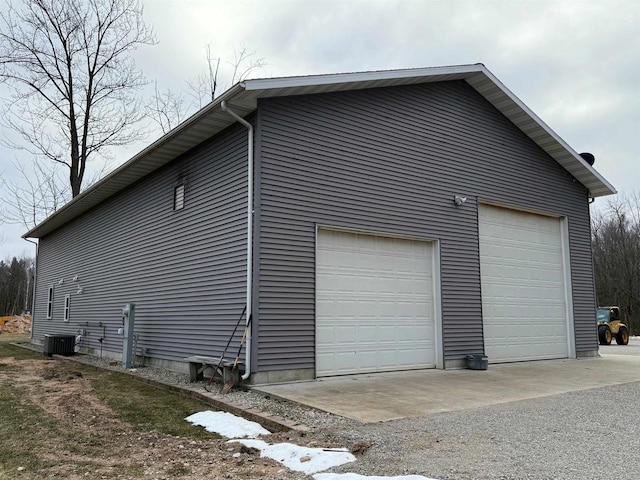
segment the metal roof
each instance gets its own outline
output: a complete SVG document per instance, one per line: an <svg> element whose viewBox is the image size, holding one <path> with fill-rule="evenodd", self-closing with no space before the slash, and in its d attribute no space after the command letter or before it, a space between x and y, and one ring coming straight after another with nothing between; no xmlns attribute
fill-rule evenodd
<svg viewBox="0 0 640 480"><path fill-rule="evenodd" d="M22 237L41 238L199 144L233 124L234 119L219 107L224 99L240 116L246 116L257 108L257 100L261 98L333 92L454 80L464 80L508 118L588 189L592 198L616 193L615 188L553 131L510 91L482 64L469 65L333 74L246 80L234 86L175 128L154 142L111 173L73 199Z"/></svg>

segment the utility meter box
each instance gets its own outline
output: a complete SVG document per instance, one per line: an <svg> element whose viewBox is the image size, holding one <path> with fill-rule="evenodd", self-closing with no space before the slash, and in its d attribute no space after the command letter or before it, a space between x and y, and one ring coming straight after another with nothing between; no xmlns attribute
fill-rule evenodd
<svg viewBox="0 0 640 480"><path fill-rule="evenodd" d="M135 342L134 337L135 311L135 304L129 303L122 308L122 323L123 327L118 331L122 330L123 337L122 364L124 368L134 368L134 346Z"/></svg>

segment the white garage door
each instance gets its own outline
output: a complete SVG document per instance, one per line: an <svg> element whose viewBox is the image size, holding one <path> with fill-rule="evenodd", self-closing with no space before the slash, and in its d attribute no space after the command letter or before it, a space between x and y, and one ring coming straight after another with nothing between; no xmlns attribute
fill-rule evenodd
<svg viewBox="0 0 640 480"><path fill-rule="evenodd" d="M324 230L318 232L316 274L316 375L323 376L386 371L401 369L433 367L435 363L435 340L433 288L433 245L427 242Z"/></svg>
<svg viewBox="0 0 640 480"><path fill-rule="evenodd" d="M560 219L484 205L479 205L479 233L485 353L491 362L503 362L559 358L565 358L569 356L565 295L561 224Z"/></svg>

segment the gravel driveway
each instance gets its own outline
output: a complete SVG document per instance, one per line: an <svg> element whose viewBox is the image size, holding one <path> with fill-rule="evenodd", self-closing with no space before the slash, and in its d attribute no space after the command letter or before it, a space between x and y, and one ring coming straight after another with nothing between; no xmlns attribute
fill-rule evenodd
<svg viewBox="0 0 640 480"><path fill-rule="evenodd" d="M417 474L442 480L599 479L634 480L640 478L640 411L637 400L640 396L640 383L629 383L473 409L372 424L366 424L270 397L255 391L233 391L226 398L308 425L314 430L307 434L293 434L289 440L300 445L325 442L351 447L359 444L372 446L356 462L333 470L368 475L389 475ZM139 374L177 385L189 382L185 375L149 367L137 370ZM640 338L632 338L628 346L622 347L615 345L600 348L603 354L640 354ZM106 362L86 355L82 361L104 366ZM627 455L614 455L618 451L627 451ZM280 434L284 441L288 434Z"/></svg>
<svg viewBox="0 0 640 480"><path fill-rule="evenodd" d="M619 385L465 411L432 415L428 417L357 426L335 433L347 444L355 439L372 441L374 445L360 461L341 470L364 474L395 475L406 473L419 474L440 479L581 479L638 479L640 470L640 442L638 432L640 417L637 401L640 396L640 384ZM629 455L615 455L611 452L625 450Z"/></svg>
<svg viewBox="0 0 640 480"><path fill-rule="evenodd" d="M636 337L630 337L628 345L624 346L620 346L616 344L615 340L612 341L611 345L599 345L599 353L606 355L612 354L621 355L633 355L640 356L640 337L634 336Z"/></svg>

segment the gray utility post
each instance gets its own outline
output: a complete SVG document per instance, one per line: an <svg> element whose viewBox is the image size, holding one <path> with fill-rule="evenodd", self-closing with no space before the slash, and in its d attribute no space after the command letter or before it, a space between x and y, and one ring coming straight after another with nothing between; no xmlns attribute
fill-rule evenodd
<svg viewBox="0 0 640 480"><path fill-rule="evenodd" d="M123 341L122 362L123 367L128 369L134 367L134 354L135 356L134 347L135 343L134 338L135 305L136 304L131 303L127 303L122 310L123 326L123 333L124 337Z"/></svg>

